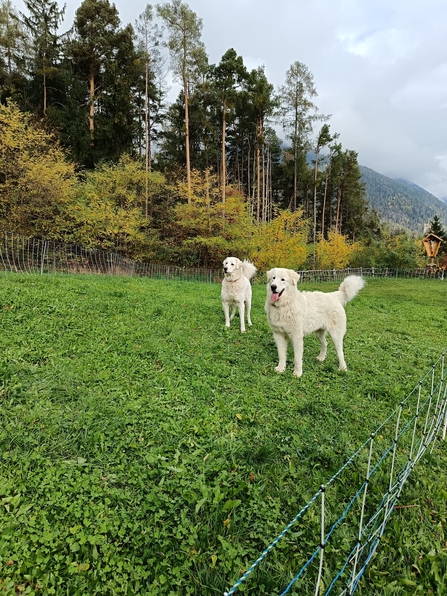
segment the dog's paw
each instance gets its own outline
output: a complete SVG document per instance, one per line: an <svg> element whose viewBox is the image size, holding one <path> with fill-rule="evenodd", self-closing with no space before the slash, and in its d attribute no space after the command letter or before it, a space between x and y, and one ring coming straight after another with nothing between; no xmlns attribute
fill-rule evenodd
<svg viewBox="0 0 447 596"><path fill-rule="evenodd" d="M341 365L338 370L342 372L346 372L347 370L347 368L346 363L345 365Z"/></svg>
<svg viewBox="0 0 447 596"><path fill-rule="evenodd" d="M284 366L276 366L274 370L276 371L274 372L280 373L284 372L286 367Z"/></svg>
<svg viewBox="0 0 447 596"><path fill-rule="evenodd" d="M323 362L326 358L326 356L317 356L316 359L321 362Z"/></svg>
<svg viewBox="0 0 447 596"><path fill-rule="evenodd" d="M302 372L296 371L294 371L293 374L293 376L298 378L302 376Z"/></svg>

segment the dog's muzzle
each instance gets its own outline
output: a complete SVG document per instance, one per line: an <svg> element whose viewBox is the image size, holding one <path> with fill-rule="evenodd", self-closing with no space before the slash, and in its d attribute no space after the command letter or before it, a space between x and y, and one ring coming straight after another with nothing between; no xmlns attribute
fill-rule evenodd
<svg viewBox="0 0 447 596"><path fill-rule="evenodd" d="M271 296L272 303L273 302L277 302L281 296L284 290L284 287L278 294L276 284L272 284L270 288L272 293Z"/></svg>

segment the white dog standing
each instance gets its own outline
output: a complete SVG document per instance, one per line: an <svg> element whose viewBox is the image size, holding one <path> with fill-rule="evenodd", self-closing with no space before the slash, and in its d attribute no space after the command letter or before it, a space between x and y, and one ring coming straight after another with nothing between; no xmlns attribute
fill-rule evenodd
<svg viewBox="0 0 447 596"><path fill-rule="evenodd" d="M230 327L230 321L234 318L237 306L239 310L241 332L245 332L245 318L244 311L246 311L248 325L252 325L250 316L251 312L251 308L252 290L250 280L256 272L256 267L250 262L246 260L242 261L235 257L228 257L223 262L224 278L222 282L222 288L221 295L226 327ZM230 305L232 308L232 312L230 316Z"/></svg>
<svg viewBox="0 0 447 596"><path fill-rule="evenodd" d="M304 336L314 332L321 345L321 349L317 358L320 362L325 360L327 349L326 332L330 335L334 343L339 362L339 370L343 371L347 369L343 351L343 339L346 332L346 315L344 307L348 301L352 300L363 287L365 283L362 277L353 275L346 277L337 291L329 293L299 291L296 286L300 276L293 270L280 268L275 268L267 272L267 295L265 307L269 324L272 330L277 348L279 361L276 372L284 372L286 365L287 341L291 340L294 352L294 376L300 377L302 373L303 343Z"/></svg>

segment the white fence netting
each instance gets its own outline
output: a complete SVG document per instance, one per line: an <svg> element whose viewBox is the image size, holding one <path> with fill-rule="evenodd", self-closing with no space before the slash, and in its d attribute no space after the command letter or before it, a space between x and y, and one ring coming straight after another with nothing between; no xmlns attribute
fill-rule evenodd
<svg viewBox="0 0 447 596"><path fill-rule="evenodd" d="M24 237L20 235L7 232L2 232L0 238L0 270L24 273L77 273L150 277L177 280L199 281L211 283L222 281L222 271L208 268L192 268L139 262L116 253L53 241Z"/></svg>
<svg viewBox="0 0 447 596"><path fill-rule="evenodd" d="M196 281L211 283L222 283L222 269L184 267L136 261L119 254L98 249L94 249L48 240L29 238L9 232L0 232L0 270L27 273L80 273L133 276L143 276L175 280ZM355 274L370 278L430 278L437 277L444 278L444 271L427 267L413 270L371 267L373 268L352 268L325 270L299 270L301 282L323 282L327 281L340 282L346 275ZM264 282L263 276L260 272L254 282Z"/></svg>

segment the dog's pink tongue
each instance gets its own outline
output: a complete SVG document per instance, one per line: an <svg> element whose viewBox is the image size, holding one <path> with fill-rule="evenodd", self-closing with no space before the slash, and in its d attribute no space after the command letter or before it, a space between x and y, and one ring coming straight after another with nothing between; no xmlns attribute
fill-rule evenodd
<svg viewBox="0 0 447 596"><path fill-rule="evenodd" d="M271 296L272 301L275 302L279 299L279 293L272 293Z"/></svg>

